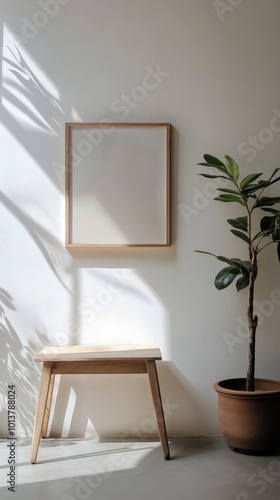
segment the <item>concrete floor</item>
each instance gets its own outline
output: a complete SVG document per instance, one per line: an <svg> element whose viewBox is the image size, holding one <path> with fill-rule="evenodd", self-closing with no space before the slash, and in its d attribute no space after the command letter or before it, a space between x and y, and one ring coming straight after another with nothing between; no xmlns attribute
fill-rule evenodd
<svg viewBox="0 0 280 500"><path fill-rule="evenodd" d="M16 440L16 493L8 492L7 475L9 471L8 460L10 455L7 441L0 440L0 499L41 500L175 500L251 500L259 499L268 500L280 500L280 456L253 457L235 453L229 449L222 438L179 438L170 440L171 461L163 460L161 447L157 441L134 441L83 439L51 439L41 440L37 465L29 464L30 439Z"/></svg>

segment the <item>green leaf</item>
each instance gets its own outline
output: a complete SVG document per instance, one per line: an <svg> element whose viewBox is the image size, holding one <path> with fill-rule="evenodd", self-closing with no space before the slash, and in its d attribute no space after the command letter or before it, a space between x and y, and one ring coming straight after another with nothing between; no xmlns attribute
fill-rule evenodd
<svg viewBox="0 0 280 500"><path fill-rule="evenodd" d="M245 275L249 274L251 267L251 262L249 261L242 261L241 259L237 258L231 258L229 259L225 257L221 256L217 256L217 259L226 263L236 268L244 275Z"/></svg>
<svg viewBox="0 0 280 500"><path fill-rule="evenodd" d="M242 232L241 232L237 230L232 229L231 232L236 236L240 238L246 242L246 243L250 244L250 240L247 235Z"/></svg>
<svg viewBox="0 0 280 500"><path fill-rule="evenodd" d="M248 261L242 261L239 259L232 259L231 258L232 262L238 261L236 263L238 267L240 267L241 270L244 275L249 274L251 267L251 263L248 259Z"/></svg>
<svg viewBox="0 0 280 500"><path fill-rule="evenodd" d="M220 160L216 157L209 154L204 154L203 157L207 163L210 163L214 165L223 166L225 167L225 164Z"/></svg>
<svg viewBox="0 0 280 500"><path fill-rule="evenodd" d="M256 234L255 235L253 239L252 237L252 242L255 241L262 236L263 237L267 235L262 231L260 231Z"/></svg>
<svg viewBox="0 0 280 500"><path fill-rule="evenodd" d="M277 203L280 203L280 197L262 197L256 202L255 206L258 207L267 206L271 206Z"/></svg>
<svg viewBox="0 0 280 500"><path fill-rule="evenodd" d="M255 193L259 190L263 189L262 188L261 186L251 185L249 186L248 186L242 190L242 194L248 198L249 197L256 197Z"/></svg>
<svg viewBox="0 0 280 500"><path fill-rule="evenodd" d="M280 241L280 228L278 228L274 230L272 234L272 238L274 242Z"/></svg>
<svg viewBox="0 0 280 500"><path fill-rule="evenodd" d="M229 156L227 155L225 156L226 162L226 166L228 175L234 180L236 181L238 179L239 175L239 167L235 160Z"/></svg>
<svg viewBox="0 0 280 500"><path fill-rule="evenodd" d="M280 167L279 167L275 169L272 174L270 178L272 178L275 174L276 173L280 170Z"/></svg>
<svg viewBox="0 0 280 500"><path fill-rule="evenodd" d="M221 261L237 267L241 269L243 267L245 267L246 270L248 267L248 263L250 266L250 261L241 261L241 259L237 258L232 258L230 259L226 257L214 254L210 252L199 250L195 250L196 253L200 253L212 256L216 258Z"/></svg>
<svg viewBox="0 0 280 500"><path fill-rule="evenodd" d="M280 215L280 211L276 209L272 208L270 208L260 207L262 210L270 213Z"/></svg>
<svg viewBox="0 0 280 500"><path fill-rule="evenodd" d="M278 217L272 217L267 219L272 219L272 221L269 225L269 221L264 223L262 218L261 225L262 227L267 229L262 229L261 231L256 234L252 240L252 242L259 238L268 237L272 238L274 242L275 241L278 241L280 237L280 228L278 222Z"/></svg>
<svg viewBox="0 0 280 500"><path fill-rule="evenodd" d="M200 253L213 256L217 258L217 255L214 254L206 251L198 250L196 250L193 252Z"/></svg>
<svg viewBox="0 0 280 500"><path fill-rule="evenodd" d="M217 259L230 265L231 266L235 267L240 270L242 269L242 263L241 259L235 258L230 258L230 259L223 256L217 256Z"/></svg>
<svg viewBox="0 0 280 500"><path fill-rule="evenodd" d="M236 287L237 291L241 291L241 290L246 288L249 284L249 276L246 275L239 278L236 283Z"/></svg>
<svg viewBox="0 0 280 500"><path fill-rule="evenodd" d="M270 179L266 181L259 181L259 183L257 184L264 183L264 186L263 187L265 188L272 185L273 184L279 181L280 179L280 177L275 178L277 179L270 180L271 178L270 176ZM277 171L279 170L278 168Z"/></svg>
<svg viewBox="0 0 280 500"><path fill-rule="evenodd" d="M245 202L244 202L243 198L239 197L235 195L227 194L223 194L218 197L216 197L213 199L217 201L228 202L237 202L244 206L245 206Z"/></svg>
<svg viewBox="0 0 280 500"><path fill-rule="evenodd" d="M224 188L217 188L217 191L220 191L224 193L233 194L239 196L240 196L240 192L235 190Z"/></svg>
<svg viewBox="0 0 280 500"><path fill-rule="evenodd" d="M279 178L270 182L268 181L262 180L260 181L256 184L249 185L245 188L242 191L243 194L247 196L250 194L255 193L258 191L262 191L261 192L266 188L279 180Z"/></svg>
<svg viewBox="0 0 280 500"><path fill-rule="evenodd" d="M265 216L261 219L260 224L261 231L268 231L269 229L273 230L274 229L276 220L275 216Z"/></svg>
<svg viewBox="0 0 280 500"><path fill-rule="evenodd" d="M227 173L226 167L224 166L216 165L211 163L207 163L201 162L202 163L197 163L197 165L206 166L206 167L215 168L217 169L226 175L227 175L226 179L230 179L230 178Z"/></svg>
<svg viewBox="0 0 280 500"><path fill-rule="evenodd" d="M280 177L273 179L274 175L280 170L280 168L276 168L271 175L268 180L260 180L257 185L258 186L263 188L261 189L264 189L269 186L279 181Z"/></svg>
<svg viewBox="0 0 280 500"><path fill-rule="evenodd" d="M248 274L250 273L251 269L252 266L251 261L244 261L242 262L243 266L244 267L245 267Z"/></svg>
<svg viewBox="0 0 280 500"><path fill-rule="evenodd" d="M258 232L252 239L252 243L253 242L259 238L262 237L270 236L268 235L271 234L271 231L262 231Z"/></svg>
<svg viewBox="0 0 280 500"><path fill-rule="evenodd" d="M222 178L228 180L228 177L222 176L221 175L207 174L199 173L198 175L202 176L206 178Z"/></svg>
<svg viewBox="0 0 280 500"><path fill-rule="evenodd" d="M240 272L235 266L229 266L227 267L222 269L217 275L215 279L215 287L219 290L224 289L229 286Z"/></svg>
<svg viewBox="0 0 280 500"><path fill-rule="evenodd" d="M253 173L255 174L250 174L243 179L240 184L240 187L242 191L246 186L247 186L262 175L264 174L260 173Z"/></svg>
<svg viewBox="0 0 280 500"><path fill-rule="evenodd" d="M230 265L232 264L231 260L223 256L221 256L214 254L210 252L198 250L195 250L195 252L204 254L212 256L223 262L228 263Z"/></svg>
<svg viewBox="0 0 280 500"><path fill-rule="evenodd" d="M242 192L243 197L245 197L247 201L248 198L253 198L251 199L257 200L257 194L256 196L255 191L254 189L250 190L246 188Z"/></svg>
<svg viewBox="0 0 280 500"><path fill-rule="evenodd" d="M247 233L248 227L247 215L243 217L238 217L235 219L228 219L227 221L230 225L239 230L244 231Z"/></svg>
<svg viewBox="0 0 280 500"><path fill-rule="evenodd" d="M269 181L271 181L271 180L274 176L280 169L280 168L276 168L273 172L269 178ZM275 180L274 181L275 183Z"/></svg>
<svg viewBox="0 0 280 500"><path fill-rule="evenodd" d="M280 240L277 245L277 252L279 263L280 261Z"/></svg>
<svg viewBox="0 0 280 500"><path fill-rule="evenodd" d="M218 260L228 264L231 265L232 265L231 259L229 259L223 256L217 256L217 258Z"/></svg>
<svg viewBox="0 0 280 500"><path fill-rule="evenodd" d="M241 259L237 258L229 258L211 253L206 251L199 250L195 250L195 252L204 254L212 256L223 262L227 263L231 266L236 267L239 269L245 268L245 271L249 271L251 265L250 261L242 261Z"/></svg>

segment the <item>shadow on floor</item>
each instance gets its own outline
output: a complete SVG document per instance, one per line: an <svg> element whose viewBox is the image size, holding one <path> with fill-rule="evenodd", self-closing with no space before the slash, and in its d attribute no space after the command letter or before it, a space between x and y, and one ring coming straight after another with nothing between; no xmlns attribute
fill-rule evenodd
<svg viewBox="0 0 280 500"><path fill-rule="evenodd" d="M112 440L102 443L95 439L74 440L76 454L73 451L73 446L67 450L67 442L60 449L47 439L39 461L36 465L30 465L26 459L28 451L28 439L18 451L20 461L17 467L17 475L18 485L13 498L49 500L127 500L159 499L164 500L199 500L203 499L212 500L252 500L259 498L259 494L265 491L265 500L279 499L280 473L280 461L270 457L248 457L230 451L222 438L205 438L170 439L170 448L174 460L168 461L163 460L161 447L156 442L117 442L120 440ZM11 499L10 493L3 485L0 490L1 500ZM258 476L260 471L266 470L266 475Z"/></svg>

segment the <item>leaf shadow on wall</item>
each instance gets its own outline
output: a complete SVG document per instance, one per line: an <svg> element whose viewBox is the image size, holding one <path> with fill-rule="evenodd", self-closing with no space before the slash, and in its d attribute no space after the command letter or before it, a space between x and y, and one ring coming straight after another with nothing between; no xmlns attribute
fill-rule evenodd
<svg viewBox="0 0 280 500"><path fill-rule="evenodd" d="M53 149L53 145L62 134L64 135L64 124L68 112L64 112L58 100L46 87L35 74L30 65L17 45L11 42L6 46L7 56L3 56L2 99L6 100L7 106L1 105L2 120L6 127L11 133L24 147L44 172L61 191L63 188L64 172L60 169L50 168L50 162L55 159L50 156ZM66 109L71 109L71 105L65 104ZM21 113L18 119L17 113ZM42 150L44 154L42 157Z"/></svg>
<svg viewBox="0 0 280 500"><path fill-rule="evenodd" d="M16 412L16 421L20 421L21 427L27 435L31 432L33 424L34 412L36 405L33 382L34 378L38 378L38 370L33 360L36 350L36 345L31 340L27 345L23 345L11 322L8 317L8 311L13 312L16 310L11 295L1 287L0 292L0 309L1 313L0 328L0 367L1 377L0 384L2 404L2 412L4 415L3 421L8 422L8 407L7 403L8 385L10 384L15 386L16 394L15 404Z"/></svg>
<svg viewBox="0 0 280 500"><path fill-rule="evenodd" d="M51 233L36 222L27 214L26 214L15 205L4 193L0 191L0 201L17 219L25 228L43 256L50 269L63 287L73 296L72 291L67 287L62 277L62 269L69 260L69 256L61 244Z"/></svg>

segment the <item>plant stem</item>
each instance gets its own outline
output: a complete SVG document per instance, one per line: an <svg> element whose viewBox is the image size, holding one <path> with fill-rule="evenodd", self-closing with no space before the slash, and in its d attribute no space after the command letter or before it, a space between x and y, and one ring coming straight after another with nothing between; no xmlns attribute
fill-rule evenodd
<svg viewBox="0 0 280 500"><path fill-rule="evenodd" d="M249 336L248 359L248 369L246 383L246 391L254 391L255 389L254 379L255 373L255 353L256 331L258 323L258 317L254 313L254 290L255 280L257 272L257 250L250 244L249 254L250 252L251 267L249 279L248 302L247 316L248 322Z"/></svg>

